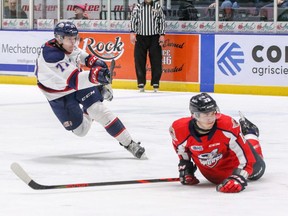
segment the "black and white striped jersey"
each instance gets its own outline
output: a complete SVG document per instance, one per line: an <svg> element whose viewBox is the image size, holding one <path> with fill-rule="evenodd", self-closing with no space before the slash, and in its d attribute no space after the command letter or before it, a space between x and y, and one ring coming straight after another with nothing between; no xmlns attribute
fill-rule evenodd
<svg viewBox="0 0 288 216"><path fill-rule="evenodd" d="M164 35L165 33L165 16L159 2L152 2L151 4L147 4L143 3L137 4L134 8L131 15L131 23L130 32L135 32L135 33L143 36L160 35Z"/></svg>

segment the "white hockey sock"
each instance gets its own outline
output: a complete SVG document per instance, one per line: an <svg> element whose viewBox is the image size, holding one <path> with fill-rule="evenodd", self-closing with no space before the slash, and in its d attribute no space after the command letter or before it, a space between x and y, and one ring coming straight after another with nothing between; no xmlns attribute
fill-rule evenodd
<svg viewBox="0 0 288 216"><path fill-rule="evenodd" d="M121 143L122 145L127 146L131 143L132 139L129 133L121 121L101 102L97 102L90 106L87 110L88 114L97 122L99 122L106 130L110 135L114 137L117 141Z"/></svg>
<svg viewBox="0 0 288 216"><path fill-rule="evenodd" d="M81 124L74 130L72 132L76 135L81 137L85 136L88 132L90 128L92 123L92 119L86 114L83 114L83 120Z"/></svg>

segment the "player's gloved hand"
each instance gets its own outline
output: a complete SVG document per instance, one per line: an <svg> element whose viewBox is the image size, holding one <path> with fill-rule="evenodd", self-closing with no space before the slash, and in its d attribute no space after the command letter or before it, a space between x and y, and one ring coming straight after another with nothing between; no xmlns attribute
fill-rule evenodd
<svg viewBox="0 0 288 216"><path fill-rule="evenodd" d="M178 165L179 174L180 182L184 185L194 185L199 183L199 181L194 175L194 174L197 169L197 167L190 161L184 160L180 160L179 164Z"/></svg>
<svg viewBox="0 0 288 216"><path fill-rule="evenodd" d="M90 68L99 66L103 68L108 68L107 63L93 55L89 54L91 55L88 55L85 59L85 65Z"/></svg>
<svg viewBox="0 0 288 216"><path fill-rule="evenodd" d="M237 193L245 189L245 186L247 186L247 182L245 178L243 176L239 175L233 174L222 182L221 184L217 185L216 189L218 192L229 193Z"/></svg>
<svg viewBox="0 0 288 216"><path fill-rule="evenodd" d="M113 97L113 90L111 86L112 85L107 85L103 86L103 87L101 91L101 93L104 99L108 101L112 101Z"/></svg>
<svg viewBox="0 0 288 216"><path fill-rule="evenodd" d="M108 68L108 67L105 61L101 60L102 59L97 59L95 63L94 61L93 67L98 66L99 66L103 68Z"/></svg>
<svg viewBox="0 0 288 216"><path fill-rule="evenodd" d="M108 68L105 68L99 66L91 68L90 72L89 77L90 82L97 84L100 84L98 83L105 85L109 84L111 79L111 74Z"/></svg>

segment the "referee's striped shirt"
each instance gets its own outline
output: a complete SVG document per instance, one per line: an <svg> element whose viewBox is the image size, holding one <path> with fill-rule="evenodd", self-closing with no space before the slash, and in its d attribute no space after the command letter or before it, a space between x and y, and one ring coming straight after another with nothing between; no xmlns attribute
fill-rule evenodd
<svg viewBox="0 0 288 216"><path fill-rule="evenodd" d="M163 35L165 34L165 16L159 2L153 2L152 0L151 4L145 4L145 2L136 5L133 10L131 16L131 27L130 32L133 32L139 35L145 36L158 35L156 34Z"/></svg>

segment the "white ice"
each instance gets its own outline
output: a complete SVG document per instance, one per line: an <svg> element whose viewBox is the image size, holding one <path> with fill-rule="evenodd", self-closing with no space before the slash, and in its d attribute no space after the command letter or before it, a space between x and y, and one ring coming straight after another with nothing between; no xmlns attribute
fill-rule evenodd
<svg viewBox="0 0 288 216"><path fill-rule="evenodd" d="M151 93L151 92L139 93L135 90L115 90L113 102L104 102L112 111L117 114L136 141L141 141L146 150L148 160L140 160L136 159L105 132L101 126L95 123L86 137L80 138L65 130L55 117L48 103L36 86L6 85L0 85L0 199L0 216L58 216L62 215L85 216L148 216L158 215L173 216L199 215L268 216L286 216L288 211L288 125L288 97L268 96L220 94L211 94L217 101L222 113L226 113L238 119L238 111L241 110L243 114L260 128L260 138L267 167L264 177L257 182L249 182L247 189L238 194L225 194L216 192L215 185L209 183L197 170L196 174L202 183L196 186L184 186L177 182L129 185L79 188L36 191L30 188L15 175L10 169L10 164L18 161L36 182L46 185L143 179L174 177L178 177L177 165L178 158L173 149L168 129L171 123L180 117L189 116L188 104L191 96L196 93L170 92Z"/></svg>

